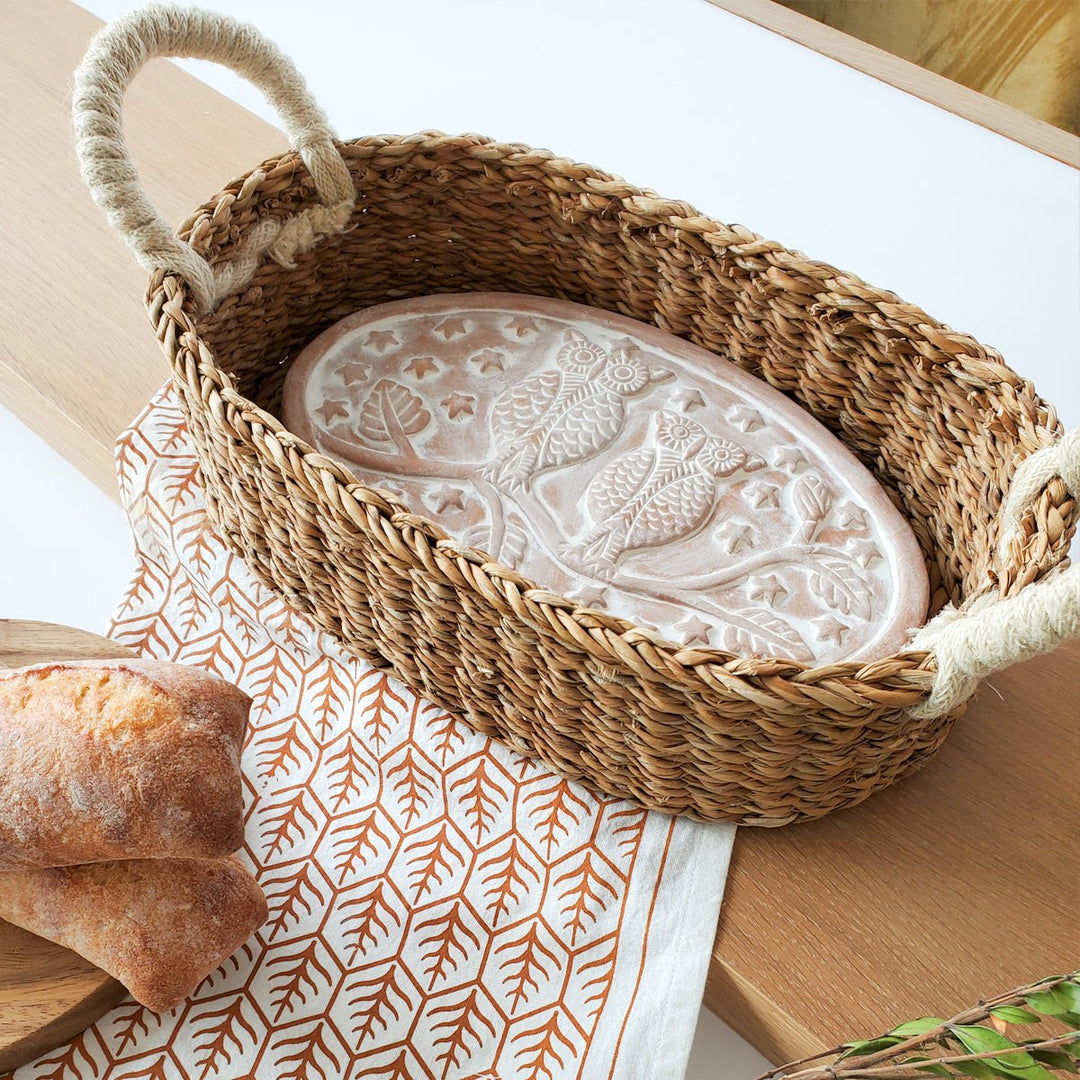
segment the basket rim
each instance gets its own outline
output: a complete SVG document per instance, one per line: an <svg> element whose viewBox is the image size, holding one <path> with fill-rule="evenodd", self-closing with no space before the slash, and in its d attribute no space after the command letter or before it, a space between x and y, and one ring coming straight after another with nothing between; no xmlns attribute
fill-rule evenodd
<svg viewBox="0 0 1080 1080"><path fill-rule="evenodd" d="M905 649L875 660L816 664L779 657L746 657L719 649L680 646L625 619L596 612L548 590L479 551L460 544L432 519L416 513L380 488L369 486L287 429L279 419L238 391L235 376L219 365L198 330L205 316L195 310L190 289L181 277L159 269L151 274L146 295L155 324L162 315L180 325L179 350L170 360L175 378L195 373L200 397L210 406L214 395L277 443L280 453L296 457L318 480L311 488L318 493L329 483L360 517L371 511L411 547L410 537L422 536L434 563L449 557L484 575L509 611L543 633L558 624L587 652L602 651L596 662L624 665L649 682L700 681L718 690L726 679L783 679L788 686L825 692L829 683L856 684L864 696L872 682L889 681L893 689L877 693L876 711L918 704L931 689L936 668L934 652ZM1051 444L1063 429L1052 405L1039 398L1031 382L1009 369L997 351L931 317L891 291L875 288L855 275L763 238L742 225L727 225L696 210L692 205L625 182L621 177L544 150L474 134L451 135L429 129L410 135L371 135L335 142L348 163L389 147L411 152L457 148L482 164L489 160L536 168L565 180L567 195L578 200L565 213L633 216L636 228L655 224L692 234L711 247L713 257L733 259L738 265L767 254L772 260L763 277L778 291L796 286L817 298L809 312L824 320L855 313L875 318L915 346L933 336L936 349L950 359L923 357L925 365L944 369L976 390L1006 384L1014 393L1030 395L1036 403L1036 417L1028 417L1035 447ZM229 240L215 256L199 232L201 223L230 210L222 201L234 199L257 174L291 167L298 183L310 179L297 151L286 149L229 183L185 220L178 233L213 264L239 240ZM784 272L787 266L817 280L816 293ZM849 698L829 696L839 715L856 713ZM815 708L824 705L821 692L807 694ZM910 337L913 323L922 333L921 339ZM193 353L194 365L184 363L184 352ZM965 597L965 606L984 593Z"/></svg>

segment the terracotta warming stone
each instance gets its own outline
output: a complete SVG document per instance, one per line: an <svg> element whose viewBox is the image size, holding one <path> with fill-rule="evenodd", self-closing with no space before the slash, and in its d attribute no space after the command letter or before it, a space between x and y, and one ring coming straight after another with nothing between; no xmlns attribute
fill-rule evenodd
<svg viewBox="0 0 1080 1080"><path fill-rule="evenodd" d="M416 512L438 521L448 532L550 590L647 627L679 644L822 663L887 656L902 647L907 630L923 623L928 600L928 578L914 535L870 473L818 422L771 387L721 358L643 323L573 303L509 294L466 294L423 297L371 307L332 326L302 351L287 374L283 407L286 426L318 450L345 463L362 482L391 491Z"/></svg>

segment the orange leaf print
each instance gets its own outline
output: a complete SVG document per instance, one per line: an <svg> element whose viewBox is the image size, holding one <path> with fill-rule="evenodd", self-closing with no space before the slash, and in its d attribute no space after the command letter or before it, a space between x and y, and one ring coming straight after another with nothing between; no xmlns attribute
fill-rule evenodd
<svg viewBox="0 0 1080 1080"><path fill-rule="evenodd" d="M518 1067L521 1080L538 1080L542 1077L553 1080L555 1076L554 1067L565 1070L569 1056L577 1058L578 1054L573 1044L559 1028L559 1013L556 1009L545 1023L530 1029L520 1031L514 1040L514 1046L521 1042L523 1047L515 1052L514 1059L525 1058L525 1062ZM565 1074L560 1070L560 1076Z"/></svg>
<svg viewBox="0 0 1080 1080"><path fill-rule="evenodd" d="M281 1040L275 1046L275 1066L273 1074L276 1080L336 1080L345 1074L344 1064L328 1045L324 1037L325 1024L320 1019L308 1033ZM289 1048L289 1053L278 1056L278 1052Z"/></svg>
<svg viewBox="0 0 1080 1080"><path fill-rule="evenodd" d="M167 509L173 516L189 502L194 500L198 487L198 476L199 464L197 458L193 458L188 461L178 461L174 468L170 468L168 476L163 485L164 490L167 495Z"/></svg>
<svg viewBox="0 0 1080 1080"><path fill-rule="evenodd" d="M350 913L342 918L342 925L346 936L353 938L352 952L348 962L354 966L362 953L377 945L380 939L388 938L391 932L388 924L391 919L397 928L401 928L401 920L395 911L384 901L387 883L384 879L377 882L373 889L359 897L351 897L340 904L340 911Z"/></svg>
<svg viewBox="0 0 1080 1080"><path fill-rule="evenodd" d="M413 1072L407 1057L407 1049L402 1049L398 1056L384 1067L375 1067L374 1071L368 1066L361 1075L366 1079L375 1080L417 1080L417 1075Z"/></svg>
<svg viewBox="0 0 1080 1080"><path fill-rule="evenodd" d="M221 611L230 620L229 630L231 634L239 633L243 639L236 642L247 655L253 655L266 644L266 630L258 623L257 614L243 593L233 587L231 581L225 580L219 592L215 591L214 600ZM257 644L259 649L254 649Z"/></svg>
<svg viewBox="0 0 1080 1080"><path fill-rule="evenodd" d="M113 635L114 639L130 648L141 656L161 658L170 658L175 641L170 643L162 634L163 622L158 615L154 614L137 620L128 620L117 626Z"/></svg>
<svg viewBox="0 0 1080 1080"><path fill-rule="evenodd" d="M310 764L315 760L305 741L306 731L293 720L279 733L272 734L268 731L263 733L256 756L258 764L257 775L264 779L272 779L282 772L286 772L292 767L302 768L301 756Z"/></svg>
<svg viewBox="0 0 1080 1080"><path fill-rule="evenodd" d="M276 937L300 926L305 916L311 916L317 906L323 906L327 901L324 891L325 883L320 883L314 863L306 859L290 873L264 879L261 883L270 909L270 918L263 928L267 941L273 941Z"/></svg>
<svg viewBox="0 0 1080 1080"><path fill-rule="evenodd" d="M570 838L570 825L579 825L588 809L588 804L573 791L569 782L552 777L549 786L539 786L530 790L523 800L528 817L540 828L541 841L546 847L546 857L550 859L554 847L564 839Z"/></svg>
<svg viewBox="0 0 1080 1080"><path fill-rule="evenodd" d="M175 604L179 616L178 631L183 638L190 638L209 614L210 608L200 595L191 579L185 574L177 577L171 599Z"/></svg>
<svg viewBox="0 0 1080 1080"><path fill-rule="evenodd" d="M140 559L137 568L136 573L114 614L114 619L118 621L141 605L149 601L151 597L160 596L166 586L165 576L155 564L145 559Z"/></svg>
<svg viewBox="0 0 1080 1080"><path fill-rule="evenodd" d="M230 653L225 635L215 634L210 639L210 643L203 649L189 653L184 657L182 662L198 666L229 681L235 681L238 676L233 664L239 664L239 658Z"/></svg>
<svg viewBox="0 0 1080 1080"><path fill-rule="evenodd" d="M166 1063L168 1059L164 1054L145 1068L116 1075L110 1080L170 1080L166 1071Z"/></svg>
<svg viewBox="0 0 1080 1080"><path fill-rule="evenodd" d="M100 1067L87 1050L85 1042L90 1033L85 1031L54 1056L40 1058L35 1064L36 1070L52 1068L49 1072L35 1072L34 1080L89 1080L102 1074Z"/></svg>
<svg viewBox="0 0 1080 1080"><path fill-rule="evenodd" d="M554 884L555 891L565 883L566 888L558 892L559 899L564 902L559 912L564 916L563 930L571 933L571 945L576 945L578 935L597 922L600 912L606 910L607 904L618 897L616 889L594 869L594 851L586 850L577 867L556 878Z"/></svg>
<svg viewBox="0 0 1080 1080"><path fill-rule="evenodd" d="M433 749L440 755L440 765L446 768L448 758L452 756L456 748L464 745L466 740L462 730L462 724L448 712L444 712L430 720L431 732L434 739ZM436 711L437 707L428 702L424 707L424 712Z"/></svg>
<svg viewBox="0 0 1080 1080"><path fill-rule="evenodd" d="M445 1063L444 1079L451 1070L468 1061L474 1051L484 1045L484 1038L477 1029L477 1025L481 1025L492 1039L496 1036L496 1029L488 1018L483 1015L477 1002L478 992L475 988L457 1004L432 1008L430 1016L447 1015L447 1020L433 1025L433 1033L444 1030L448 1034L434 1040L435 1047L446 1047L437 1054L437 1062Z"/></svg>
<svg viewBox="0 0 1080 1080"><path fill-rule="evenodd" d="M492 917L492 926L497 926L499 918L506 915L523 900L529 888L540 885L541 878L539 873L522 855L517 836L512 838L503 856L496 855L481 865L480 871L491 869L491 873L483 877L485 905L484 912ZM527 878L533 879L531 887Z"/></svg>
<svg viewBox="0 0 1080 1080"><path fill-rule="evenodd" d="M213 534L206 514L200 511L187 518L184 528L176 530L178 549L184 553L186 565L200 577L205 576L222 551L221 543Z"/></svg>
<svg viewBox="0 0 1080 1080"><path fill-rule="evenodd" d="M297 688L298 678L292 669L292 661L286 661L284 652L276 647L271 647L266 654L267 658L262 664L248 669L248 683L246 689L255 702L253 713L256 717L280 709L287 698Z"/></svg>
<svg viewBox="0 0 1080 1080"><path fill-rule="evenodd" d="M481 841L484 833L491 831L500 811L506 806L509 800L506 788L499 784L490 774L488 759L479 757L475 768L468 775L451 783L451 793L461 792L460 799L471 828L475 831L477 844Z"/></svg>
<svg viewBox="0 0 1080 1080"><path fill-rule="evenodd" d="M366 1040L378 1037L377 1031L383 1034L388 1033L390 1017L400 1022L404 1013L413 1011L413 1003L397 982L395 965L389 965L381 976L373 979L354 981L346 988L352 996L348 1000L356 1049L360 1048Z"/></svg>
<svg viewBox="0 0 1080 1080"><path fill-rule="evenodd" d="M287 845L294 844L307 830L317 827L317 821L304 805L304 799L307 792L306 788L301 787L279 802L270 804L267 809L274 812L263 819L263 829L261 835L263 846L263 860L264 864L273 856L281 853Z"/></svg>
<svg viewBox="0 0 1080 1080"><path fill-rule="evenodd" d="M406 700L393 688L389 675L379 672L373 672L368 684L358 695L360 708L362 715L362 726L377 754L381 753L386 739L392 729L401 722L401 715L407 708Z"/></svg>
<svg viewBox="0 0 1080 1080"><path fill-rule="evenodd" d="M584 996L590 1018L598 1017L602 1010L612 983L617 956L617 938L613 936L610 943L610 949L598 956L583 963L577 971L581 974L590 973L590 977L582 983L582 988L591 992Z"/></svg>
<svg viewBox="0 0 1080 1080"><path fill-rule="evenodd" d="M306 946L298 952L289 954L278 953L267 962L267 969L282 966L282 970L270 976L271 992L271 1003L276 1008L273 1023L280 1023L284 1014L295 1012L298 1006L306 1005L310 995L316 995L334 984L335 979L320 960L318 952L322 939L318 937L311 937Z"/></svg>
<svg viewBox="0 0 1080 1080"><path fill-rule="evenodd" d="M526 927L520 936L499 946L496 950L496 954L508 953L515 949L519 950L498 963L500 972L507 972L502 976L503 986L509 988L511 1000L511 1016L520 1003L528 1003L530 994L539 990L538 975L546 980L558 963L557 956L543 944L539 937L536 924L532 923Z"/></svg>
<svg viewBox="0 0 1080 1080"><path fill-rule="evenodd" d="M366 866L369 855L372 859L378 855L376 840L389 847L391 843L390 837L380 829L376 821L377 812L374 808L367 815L356 822L335 832L336 839L333 845L335 866L339 875L338 886L344 885L345 879L360 866Z"/></svg>
<svg viewBox="0 0 1080 1080"><path fill-rule="evenodd" d="M172 450L184 448L188 431L186 420L180 412L163 417L162 429L157 439L165 435L165 441L159 444L161 452L167 453Z"/></svg>
<svg viewBox="0 0 1080 1080"><path fill-rule="evenodd" d="M334 814L340 813L353 801L360 802L367 793L367 780L374 780L376 773L375 767L364 758L360 741L350 729L342 738L343 747L334 754L328 757L323 767L330 780L329 786L332 802L331 809Z"/></svg>
<svg viewBox="0 0 1080 1080"><path fill-rule="evenodd" d="M432 891L434 887L442 885L454 872L451 859L455 860L463 869L466 864L465 859L450 840L445 823L431 840L419 842L413 850L418 853L408 861L408 866L413 867L408 874L411 889L415 890L413 903L419 903L421 897Z"/></svg>
<svg viewBox="0 0 1080 1080"><path fill-rule="evenodd" d="M143 467L147 465L148 460L145 454L133 443L134 434L128 433L116 444L115 457L119 485L126 491L131 490Z"/></svg>
<svg viewBox="0 0 1080 1080"><path fill-rule="evenodd" d="M342 715L348 704L348 688L340 665L328 658L324 658L319 666L320 670L308 683L308 698L313 712L316 735L320 741L325 741L334 727L336 720Z"/></svg>
<svg viewBox="0 0 1080 1080"><path fill-rule="evenodd" d="M232 1064L234 1054L242 1057L254 1047L258 1040L257 1033L242 1013L246 1000L246 994L237 994L231 1003L219 1009L201 1013L198 1018L200 1026L205 1020L211 1022L199 1031L195 1041L195 1065L199 1071L199 1080L219 1075L225 1067Z"/></svg>
<svg viewBox="0 0 1080 1080"><path fill-rule="evenodd" d="M436 781L434 776L426 771L417 763L412 745L406 751L401 761L386 773L387 780L392 782L392 788L404 819L405 828L410 828L418 816L429 807L436 790Z"/></svg>
<svg viewBox="0 0 1080 1080"><path fill-rule="evenodd" d="M469 927L462 916L462 904L456 901L445 915L433 917L417 924L415 929L418 934L431 928L434 932L421 939L422 959L425 963L424 974L429 977L428 990L432 991L439 980L448 980L451 970L457 972L460 962L468 958L469 950L465 942L471 942L473 949L480 950L480 939Z"/></svg>
<svg viewBox="0 0 1080 1080"><path fill-rule="evenodd" d="M146 1018L147 1010L144 1006L136 1004L126 1013L118 1013L115 1017L117 1028L111 1048L114 1055L120 1057L129 1045L134 1048L139 1038L147 1034L150 1030Z"/></svg>
<svg viewBox="0 0 1080 1080"><path fill-rule="evenodd" d="M612 819L622 819L623 823L613 829L613 834L617 839L620 852L631 864L636 856L639 849L646 824L648 820L648 811L635 808L623 808L613 811L610 815Z"/></svg>

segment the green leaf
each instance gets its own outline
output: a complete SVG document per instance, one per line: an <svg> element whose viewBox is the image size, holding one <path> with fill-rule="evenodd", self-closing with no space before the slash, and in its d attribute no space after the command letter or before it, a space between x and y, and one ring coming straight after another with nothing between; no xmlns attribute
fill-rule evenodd
<svg viewBox="0 0 1080 1080"><path fill-rule="evenodd" d="M846 1058L866 1056L892 1047L905 1040L888 1034L877 1038L852 1042L844 1044L846 1052L836 1060L842 1060Z"/></svg>
<svg viewBox="0 0 1080 1080"><path fill-rule="evenodd" d="M1025 996L1025 1002L1030 1008L1043 1015L1060 1016L1069 1011L1067 1006L1061 1003L1051 991L1041 991Z"/></svg>
<svg viewBox="0 0 1080 1080"><path fill-rule="evenodd" d="M1076 1061L1066 1052L1059 1050L1030 1050L1031 1056L1038 1061L1049 1066L1054 1069L1075 1073L1080 1069Z"/></svg>
<svg viewBox="0 0 1080 1080"><path fill-rule="evenodd" d="M1053 996L1063 1007L1065 1012L1080 1013L1080 985L1070 980L1057 986L1050 992Z"/></svg>
<svg viewBox="0 0 1080 1080"><path fill-rule="evenodd" d="M963 1074L977 1078L977 1080L1000 1080L999 1074L994 1071L985 1061L971 1061L969 1062L961 1062L955 1063L952 1067Z"/></svg>
<svg viewBox="0 0 1080 1080"><path fill-rule="evenodd" d="M1023 1024L1038 1023L1040 1020L1039 1016L1025 1009L1014 1006L1002 1006L991 1010L991 1015L1009 1024Z"/></svg>
<svg viewBox="0 0 1080 1080"><path fill-rule="evenodd" d="M921 1035L945 1024L943 1019L935 1017L925 1017L907 1022L891 1030L890 1035L900 1036L903 1040Z"/></svg>
<svg viewBox="0 0 1080 1080"><path fill-rule="evenodd" d="M1013 1042L993 1029L982 1026L971 1026L955 1025L949 1029L969 1053L977 1054L997 1052L1000 1056L986 1059L986 1065L995 1072L1015 1080L1053 1080L1051 1074L1025 1051L1021 1049Z"/></svg>

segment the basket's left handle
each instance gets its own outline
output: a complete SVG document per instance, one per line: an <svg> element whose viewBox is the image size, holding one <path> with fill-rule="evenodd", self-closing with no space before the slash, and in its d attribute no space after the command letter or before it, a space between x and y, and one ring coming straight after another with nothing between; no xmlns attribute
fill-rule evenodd
<svg viewBox="0 0 1080 1080"><path fill-rule="evenodd" d="M255 28L225 16L193 8L153 5L131 12L98 32L75 73L73 112L77 151L83 176L95 200L146 267L176 273L186 281L200 310L209 312L221 298L241 289L250 279L261 257L267 253L287 265L295 255L311 249L321 237L344 229L355 205L355 191L347 165L334 142L334 133L293 62ZM263 220L251 228L232 261L213 267L173 231L148 200L122 134L122 97L139 69L154 57L187 57L216 61L236 71L261 89L281 116L291 143L310 171L322 204L282 221Z"/></svg>
<svg viewBox="0 0 1080 1080"><path fill-rule="evenodd" d="M948 606L918 632L909 648L914 651L932 651L936 657L937 672L929 699L911 710L916 717L930 718L946 714L969 698L982 678L1017 662L1048 652L1080 634L1080 559L1068 567L1056 570L1005 598L989 590L963 611ZM1003 526L999 542L998 561L1004 566L1009 546L1024 514L1050 481L1060 477L1072 498L1080 503L1080 428L1065 433L1061 439L1026 458L1016 469L1002 510Z"/></svg>

